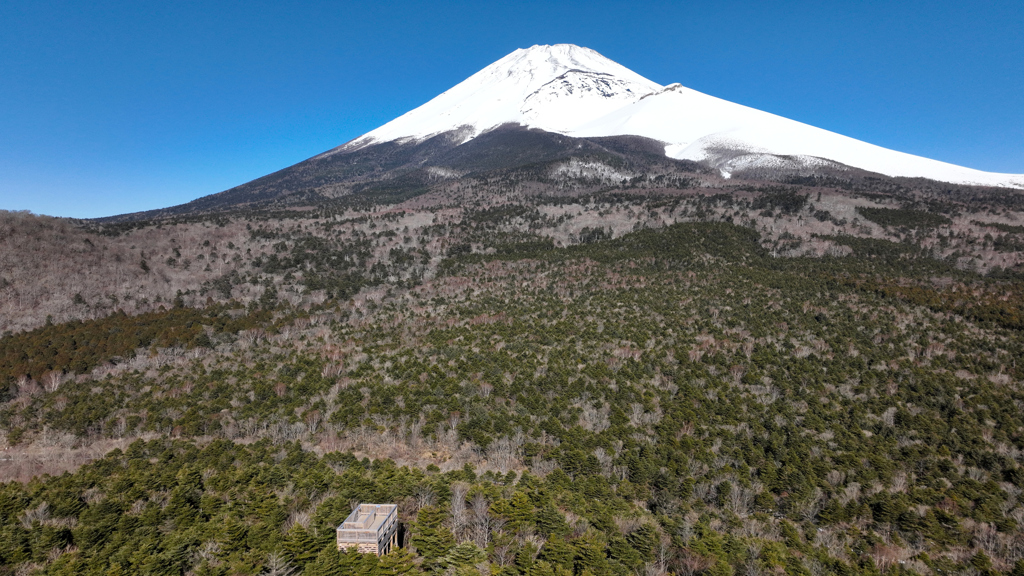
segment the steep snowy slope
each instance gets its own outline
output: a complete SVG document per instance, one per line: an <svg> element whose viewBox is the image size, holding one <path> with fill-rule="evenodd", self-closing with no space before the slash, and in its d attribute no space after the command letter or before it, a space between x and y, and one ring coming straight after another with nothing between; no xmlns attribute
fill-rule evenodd
<svg viewBox="0 0 1024 576"><path fill-rule="evenodd" d="M943 181L967 184L1024 187L1024 175L989 173L887 149L765 112L733 103L674 84L657 93L620 108L573 130L572 135L582 137L615 134L636 134L666 142L666 155L675 158L710 162L727 172L728 160L743 159L746 167L779 161L775 156L805 156L821 158L891 176L922 177Z"/></svg>
<svg viewBox="0 0 1024 576"><path fill-rule="evenodd" d="M704 161L728 175L733 169L800 164L814 166L823 159L890 176L921 177L956 183L1024 188L1024 175L988 173L887 149L704 94L676 84L663 87L586 48L565 44L517 50L418 108L326 154L354 151L374 144L393 141L421 141L437 134L450 133L461 143L499 125L512 123L577 137L639 135L664 142L667 157Z"/></svg>
<svg viewBox="0 0 1024 576"><path fill-rule="evenodd" d="M567 132L582 124L609 113L644 96L662 90L661 86L604 57L592 50L571 45L535 46L515 51L425 104L345 145L342 150L354 150L370 144L410 138L420 140L436 134L457 130L465 141L488 129L507 123L516 123L553 132Z"/></svg>

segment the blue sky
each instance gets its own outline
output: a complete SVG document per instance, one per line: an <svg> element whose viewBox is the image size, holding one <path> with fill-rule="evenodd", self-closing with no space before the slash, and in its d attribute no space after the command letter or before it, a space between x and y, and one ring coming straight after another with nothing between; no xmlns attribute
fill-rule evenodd
<svg viewBox="0 0 1024 576"><path fill-rule="evenodd" d="M1024 3L1017 1L778 2L534 2L509 0L496 7L482 2L263 2L258 1L94 2L6 0L0 8L0 208L74 217L94 217L173 205L235 186L339 145L419 105L511 51L535 44L570 43L587 46L661 84L679 82L696 90L898 150L989 171L1024 174Z"/></svg>

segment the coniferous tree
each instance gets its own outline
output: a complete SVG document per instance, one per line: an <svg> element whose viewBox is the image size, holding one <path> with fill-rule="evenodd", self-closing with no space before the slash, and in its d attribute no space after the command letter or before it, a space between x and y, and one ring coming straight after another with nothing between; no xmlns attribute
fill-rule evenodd
<svg viewBox="0 0 1024 576"><path fill-rule="evenodd" d="M413 527L413 533L411 543L416 550L418 555L423 558L426 567L434 567L440 559L444 557L455 544L455 540L450 530L444 526L445 514L438 506L425 506L419 510L416 521Z"/></svg>
<svg viewBox="0 0 1024 576"><path fill-rule="evenodd" d="M610 569L605 553L605 540L602 535L593 529L588 529L588 531L575 540L572 545L574 552L574 561L576 573L590 573L596 576L605 576L610 574Z"/></svg>
<svg viewBox="0 0 1024 576"><path fill-rule="evenodd" d="M402 548L397 548L382 556L376 569L376 574L383 576L402 576L416 573L415 557L409 550Z"/></svg>
<svg viewBox="0 0 1024 576"><path fill-rule="evenodd" d="M300 570L309 562L316 558L321 547L317 543L315 538L300 524L296 523L285 535L283 545L283 547L290 561L296 565Z"/></svg>
<svg viewBox="0 0 1024 576"><path fill-rule="evenodd" d="M543 546L538 557L540 559L554 566L559 566L568 569L573 569L574 552L572 546L559 535L552 535Z"/></svg>
<svg viewBox="0 0 1024 576"><path fill-rule="evenodd" d="M548 503L540 508L536 514L536 524L540 533L548 536L559 535L566 535L569 531L569 527L564 517L552 504Z"/></svg>
<svg viewBox="0 0 1024 576"><path fill-rule="evenodd" d="M513 527L522 525L533 521L533 506L526 494L521 491L516 491L507 506L507 516Z"/></svg>
<svg viewBox="0 0 1024 576"><path fill-rule="evenodd" d="M438 564L442 569L471 567L482 561L486 558L486 553L478 547L473 542L466 542L457 545L450 549L446 555L439 560Z"/></svg>

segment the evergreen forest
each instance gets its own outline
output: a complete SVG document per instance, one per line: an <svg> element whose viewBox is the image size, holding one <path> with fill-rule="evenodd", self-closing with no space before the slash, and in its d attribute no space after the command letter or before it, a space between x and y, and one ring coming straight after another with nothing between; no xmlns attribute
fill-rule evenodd
<svg viewBox="0 0 1024 576"><path fill-rule="evenodd" d="M593 176L557 181L543 162L517 171L482 172L433 185L426 194L399 188L385 200L322 203L305 210L241 210L140 221L75 222L19 213L0 213L0 451L0 575L158 575L759 576L1024 574L1024 211L1012 193L887 180L700 183L700 173L650 175L612 182ZM397 503L400 546L384 556L337 549L335 530L356 504ZM15 244L36 255L32 260L10 258Z"/></svg>

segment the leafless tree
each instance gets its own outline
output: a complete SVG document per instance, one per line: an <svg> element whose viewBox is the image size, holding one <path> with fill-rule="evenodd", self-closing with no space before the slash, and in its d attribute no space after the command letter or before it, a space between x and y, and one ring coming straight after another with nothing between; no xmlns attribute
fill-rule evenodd
<svg viewBox="0 0 1024 576"><path fill-rule="evenodd" d="M219 564L220 547L219 543L214 540L209 540L202 545L197 552L197 557L201 560L209 563L215 566Z"/></svg>
<svg viewBox="0 0 1024 576"><path fill-rule="evenodd" d="M884 573L901 559L902 555L902 551L898 546L880 544L876 544L872 550L868 554L878 570Z"/></svg>
<svg viewBox="0 0 1024 576"><path fill-rule="evenodd" d="M25 510L21 517L21 523L24 528L28 529L32 529L33 524L37 522L41 523L50 518L49 504L45 501L40 503L37 507L31 509Z"/></svg>
<svg viewBox="0 0 1024 576"><path fill-rule="evenodd" d="M17 381L17 387L18 395L29 397L38 395L43 391L41 386L32 379L26 376L21 376Z"/></svg>
<svg viewBox="0 0 1024 576"><path fill-rule="evenodd" d="M500 543L496 543L492 550L491 557L498 566L503 568L510 565L514 562L516 556L516 552L513 539L508 538Z"/></svg>
<svg viewBox="0 0 1024 576"><path fill-rule="evenodd" d="M741 516L746 515L750 510L756 496L756 491L740 485L734 485L727 498L727 503L730 510Z"/></svg>
<svg viewBox="0 0 1024 576"><path fill-rule="evenodd" d="M64 377L63 373L55 370L47 373L43 376L43 385L46 392L56 392L60 387L63 381Z"/></svg>
<svg viewBox="0 0 1024 576"><path fill-rule="evenodd" d="M670 563L672 558L671 539L666 535L662 534L659 539L656 560L645 565L645 576L664 576L669 573Z"/></svg>
<svg viewBox="0 0 1024 576"><path fill-rule="evenodd" d="M713 562L711 558L704 556L689 549L683 549L676 562L679 574L686 576L694 576L703 572L712 566Z"/></svg>
<svg viewBox="0 0 1024 576"><path fill-rule="evenodd" d="M436 500L436 495L432 489L426 486L420 486L417 490L414 499L417 510L426 506L433 505Z"/></svg>
<svg viewBox="0 0 1024 576"><path fill-rule="evenodd" d="M473 538L476 545L482 549L486 549L489 543L491 531L491 517L489 513L490 504L482 493L478 493L473 497L472 508L472 518Z"/></svg>
<svg viewBox="0 0 1024 576"><path fill-rule="evenodd" d="M339 363L327 363L321 371L321 375L326 378L331 378L336 377L342 373L343 369L343 365Z"/></svg>
<svg viewBox="0 0 1024 576"><path fill-rule="evenodd" d="M451 501L451 526L452 532L456 539L461 542L465 541L469 521L466 503L466 499L469 488L469 484L462 482L454 482L451 487L452 494Z"/></svg>
<svg viewBox="0 0 1024 576"><path fill-rule="evenodd" d="M520 464L520 454L524 439L522 432L518 431L514 438L502 437L495 440L488 446L487 451L488 462L495 468L504 473L516 467Z"/></svg>
<svg viewBox="0 0 1024 576"><path fill-rule="evenodd" d="M746 368L741 365L737 364L730 367L729 372L732 378L734 385L739 385L742 379L746 372Z"/></svg>
<svg viewBox="0 0 1024 576"><path fill-rule="evenodd" d="M743 576L762 576L763 572L760 564L755 557L749 557L744 564L742 570Z"/></svg>
<svg viewBox="0 0 1024 576"><path fill-rule="evenodd" d="M266 331L260 328L254 328L252 329L243 330L238 333L240 339L250 345L253 345L266 338Z"/></svg>
<svg viewBox="0 0 1024 576"><path fill-rule="evenodd" d="M261 574L268 576L289 576L295 572L295 568L291 565L283 555L275 552L270 554Z"/></svg>
<svg viewBox="0 0 1024 576"><path fill-rule="evenodd" d="M323 414L318 410L313 409L307 412L305 416L305 422L308 428L310 434L315 434L323 421Z"/></svg>
<svg viewBox="0 0 1024 576"><path fill-rule="evenodd" d="M715 501L717 495L717 491L714 485L710 482L699 482L694 487L694 496L699 499L709 504Z"/></svg>
<svg viewBox="0 0 1024 576"><path fill-rule="evenodd" d="M842 484L845 480L845 473L839 470L832 470L826 474L826 481L834 488L836 488Z"/></svg>
<svg viewBox="0 0 1024 576"><path fill-rule="evenodd" d="M580 425L587 430L594 432L602 432L610 427L610 407L607 403L600 407L594 407L591 403L587 402L582 405L579 420Z"/></svg>

